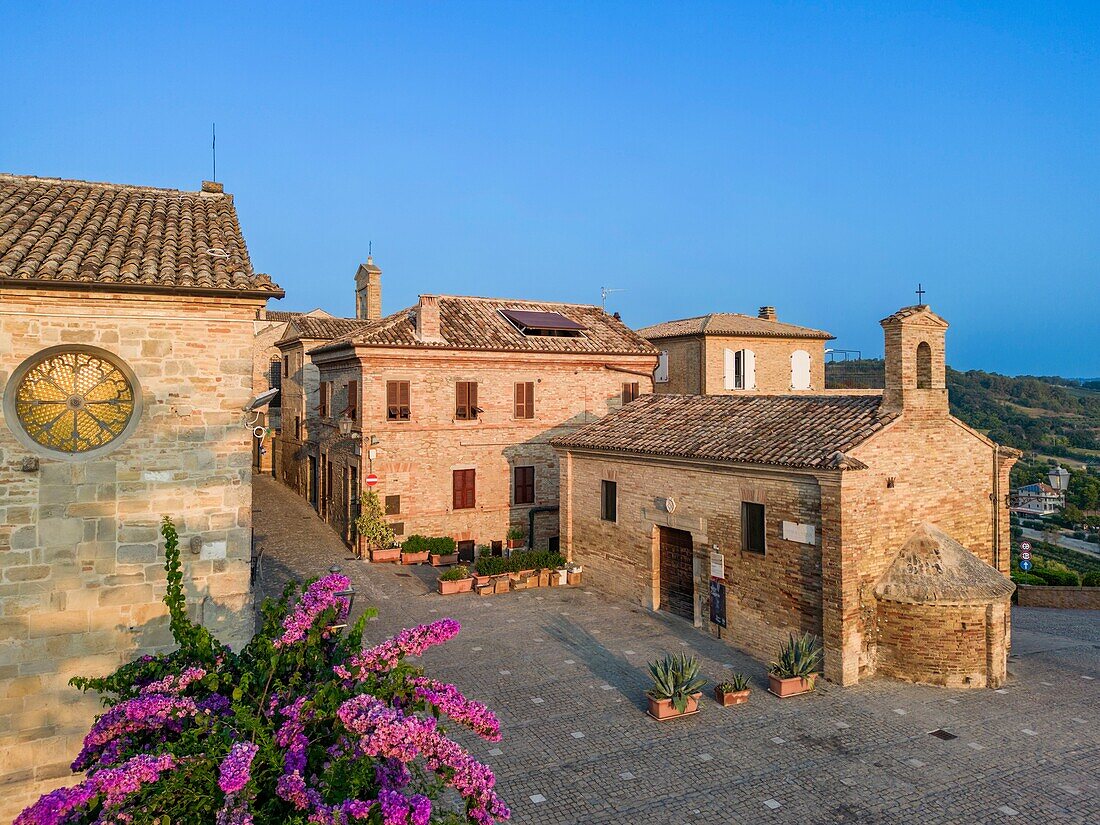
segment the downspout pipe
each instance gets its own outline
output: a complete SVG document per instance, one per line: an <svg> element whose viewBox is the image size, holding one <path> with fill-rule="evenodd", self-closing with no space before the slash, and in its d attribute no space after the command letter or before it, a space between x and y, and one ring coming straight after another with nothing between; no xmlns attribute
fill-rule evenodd
<svg viewBox="0 0 1100 825"><path fill-rule="evenodd" d="M992 543L994 567L1000 572L1000 520L1001 496L999 476L1000 452L999 444L994 443L993 454L993 474L992 483L993 515L993 539Z"/></svg>

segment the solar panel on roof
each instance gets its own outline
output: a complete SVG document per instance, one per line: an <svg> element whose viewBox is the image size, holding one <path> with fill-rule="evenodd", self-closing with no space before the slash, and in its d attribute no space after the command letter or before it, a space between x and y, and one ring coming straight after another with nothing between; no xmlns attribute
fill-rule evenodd
<svg viewBox="0 0 1100 825"><path fill-rule="evenodd" d="M584 326L556 312L506 309L500 310L504 316L522 329L543 330L579 331L585 329Z"/></svg>

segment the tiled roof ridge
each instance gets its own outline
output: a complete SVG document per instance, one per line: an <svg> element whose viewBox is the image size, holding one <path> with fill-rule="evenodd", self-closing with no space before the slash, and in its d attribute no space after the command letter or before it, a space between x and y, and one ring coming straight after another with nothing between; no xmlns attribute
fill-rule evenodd
<svg viewBox="0 0 1100 825"><path fill-rule="evenodd" d="M33 183L39 182L51 184L74 185L85 187L108 189L127 189L165 194L199 197L204 199L222 197L233 199L233 194L225 192L206 192L199 190L188 190L171 187L160 187L141 184L117 183L106 181L93 181L80 179L55 177L35 175L24 175L6 172L0 172L0 181L6 180L21 181Z"/></svg>
<svg viewBox="0 0 1100 825"><path fill-rule="evenodd" d="M641 336L654 339L714 335L727 335L733 337L829 339L836 338L831 333L815 328L745 313L729 312L713 312L699 315L663 321L636 329ZM745 329L722 329L723 324L730 321L745 322Z"/></svg>
<svg viewBox="0 0 1100 825"><path fill-rule="evenodd" d="M552 305L592 309L597 309L606 313L605 309L597 304L562 301L558 300L527 299L468 295L424 293L426 295L432 295L441 299L466 300L501 303ZM607 313L610 317L613 313Z"/></svg>

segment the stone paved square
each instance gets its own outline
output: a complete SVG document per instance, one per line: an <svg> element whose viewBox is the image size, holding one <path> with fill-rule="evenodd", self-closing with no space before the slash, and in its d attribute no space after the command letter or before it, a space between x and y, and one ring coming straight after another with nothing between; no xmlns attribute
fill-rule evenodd
<svg viewBox="0 0 1100 825"><path fill-rule="evenodd" d="M380 613L367 627L368 641L378 641L401 628L447 615L460 621L464 629L452 643L430 650L421 660L434 676L450 680L499 714L505 738L498 747L469 736L460 739L493 768L516 823L618 823L666 825L685 823L998 823L1012 818L1037 823L1095 823L1100 821L1100 742L1095 677L1100 675L1100 616L1088 611L1015 609L1007 691L949 690L876 679L845 690L822 680L814 694L781 701L766 692L765 666L680 621L576 587L478 597L467 594L442 598L434 592L435 570L350 561L347 549L301 498L268 477L256 477L255 536L265 550L260 589L271 596L290 578L317 575L338 564L354 581L356 611L374 605ZM752 693L749 704L723 710L706 693L699 715L658 724L644 714L649 660L682 648L697 654L711 683L724 679L728 665L750 677ZM939 728L959 737L947 742L928 734Z"/></svg>

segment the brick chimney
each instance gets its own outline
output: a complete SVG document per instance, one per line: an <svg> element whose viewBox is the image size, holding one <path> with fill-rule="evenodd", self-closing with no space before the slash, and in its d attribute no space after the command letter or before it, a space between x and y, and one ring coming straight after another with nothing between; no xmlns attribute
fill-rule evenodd
<svg viewBox="0 0 1100 825"><path fill-rule="evenodd" d="M224 185L220 182L203 180L201 184L201 193L220 194L224 193Z"/></svg>
<svg viewBox="0 0 1100 825"><path fill-rule="evenodd" d="M417 337L421 342L434 343L444 342L441 331L439 295L420 295L418 307L416 313L416 331Z"/></svg>
<svg viewBox="0 0 1100 825"><path fill-rule="evenodd" d="M777 314L774 306L761 306L758 311L758 316L760 319L772 321L777 321Z"/></svg>
<svg viewBox="0 0 1100 825"><path fill-rule="evenodd" d="M372 257L368 256L366 263L360 265L355 276L356 288L356 319L372 321L382 318L381 270L373 262Z"/></svg>

